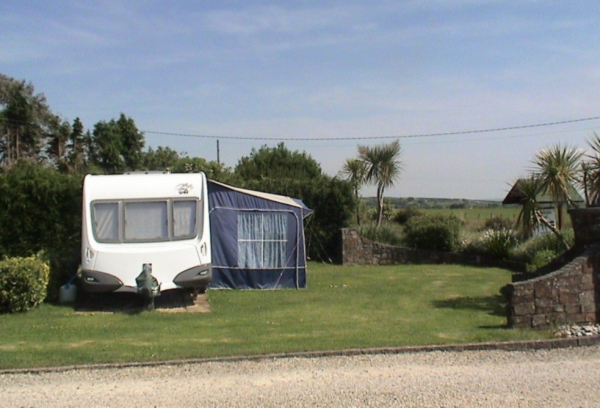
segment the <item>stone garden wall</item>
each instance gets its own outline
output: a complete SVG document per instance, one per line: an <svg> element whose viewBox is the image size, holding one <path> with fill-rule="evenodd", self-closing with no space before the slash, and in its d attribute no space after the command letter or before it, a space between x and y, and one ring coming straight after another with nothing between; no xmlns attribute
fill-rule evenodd
<svg viewBox="0 0 600 408"><path fill-rule="evenodd" d="M597 323L600 319L600 208L584 208L569 210L575 235L575 247L569 252L581 254L572 259L569 263L543 276L508 285L501 290L507 299L507 318L509 327L545 327L555 325L579 323Z"/></svg>
<svg viewBox="0 0 600 408"><path fill-rule="evenodd" d="M600 268L600 246L589 246L582 254L558 270L537 278L507 285L502 291L508 301L507 310L508 326L519 328L532 327L536 328L557 325L588 322L593 323L597 322L600 315L600 306L598 275Z"/></svg>
<svg viewBox="0 0 600 408"><path fill-rule="evenodd" d="M525 265L514 262L500 261L496 259L477 255L438 251L420 250L383 244L369 240L359 235L357 229L341 229L341 241L340 258L343 265L383 265L406 264L457 264L481 266L491 266L504 268L516 271L525 271Z"/></svg>

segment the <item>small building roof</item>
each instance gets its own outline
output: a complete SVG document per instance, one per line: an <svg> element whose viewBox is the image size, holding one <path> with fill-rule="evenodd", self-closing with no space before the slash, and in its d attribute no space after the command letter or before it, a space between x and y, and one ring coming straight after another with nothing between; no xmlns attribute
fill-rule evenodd
<svg viewBox="0 0 600 408"><path fill-rule="evenodd" d="M518 179L502 202L503 205L510 204L522 204L524 197L521 188L521 184L526 180L522 179ZM582 203L585 201L582 197L572 185L569 185L568 190L569 196L574 203ZM536 201L541 204L549 204L555 202L547 191L544 191L536 196Z"/></svg>

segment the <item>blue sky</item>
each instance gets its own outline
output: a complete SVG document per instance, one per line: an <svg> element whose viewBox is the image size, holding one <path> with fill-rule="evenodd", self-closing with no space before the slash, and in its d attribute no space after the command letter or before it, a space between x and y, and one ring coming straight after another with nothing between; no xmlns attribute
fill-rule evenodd
<svg viewBox="0 0 600 408"><path fill-rule="evenodd" d="M459 0L405 1L61 1L5 0L0 3L0 73L33 82L37 92L44 93L53 111L70 121L79 116L88 130L98 121L116 118L122 112L133 118L145 134L148 147L164 146L213 161L217 159L216 138L159 135L153 132L219 136L221 161L232 167L253 148L276 145L281 139L292 150L307 151L327 173L335 176L347 158L356 156L357 146L391 142L379 137L400 136L405 171L387 196L489 199L503 198L513 180L529 171L532 157L542 148L561 143L584 148L595 130L600 132L600 120L506 131L430 137L404 136L529 125L600 116L600 1ZM373 188L363 188L362 195L374 195Z"/></svg>

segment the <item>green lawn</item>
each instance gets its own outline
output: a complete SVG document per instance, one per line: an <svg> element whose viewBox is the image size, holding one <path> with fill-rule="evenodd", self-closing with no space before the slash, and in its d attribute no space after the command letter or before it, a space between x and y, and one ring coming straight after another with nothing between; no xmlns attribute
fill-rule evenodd
<svg viewBox="0 0 600 408"><path fill-rule="evenodd" d="M510 280L510 272L501 269L468 267L448 265L416 265L364 267L345 267L310 263L308 274L308 289L271 291L208 291L211 314L172 314L153 312L104 314L100 313L78 314L70 307L45 304L29 313L0 316L0 369L95 363L147 361L314 350L534 339L551 337L551 332L505 329L506 320L499 289Z"/></svg>

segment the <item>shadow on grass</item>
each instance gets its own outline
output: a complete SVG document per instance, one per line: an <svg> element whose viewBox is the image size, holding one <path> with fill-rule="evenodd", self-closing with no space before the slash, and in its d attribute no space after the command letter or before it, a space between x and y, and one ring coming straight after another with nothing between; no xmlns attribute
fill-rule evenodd
<svg viewBox="0 0 600 408"><path fill-rule="evenodd" d="M454 297L442 300L436 300L432 302L433 306L437 308L446 308L464 310L468 310L487 311L490 315L506 317L506 301L502 295L494 295L492 296L473 297L467 296Z"/></svg>
<svg viewBox="0 0 600 408"><path fill-rule="evenodd" d="M90 293L82 292L78 294L75 304L69 306L77 312L84 313L91 312L120 313L134 315L140 314L148 310L148 305L145 299L140 295L133 293L114 292L110 293ZM196 297L192 296L192 292L178 289L166 291L155 297L154 302L155 310L163 311L168 310L186 311L189 308L198 307L195 303Z"/></svg>

